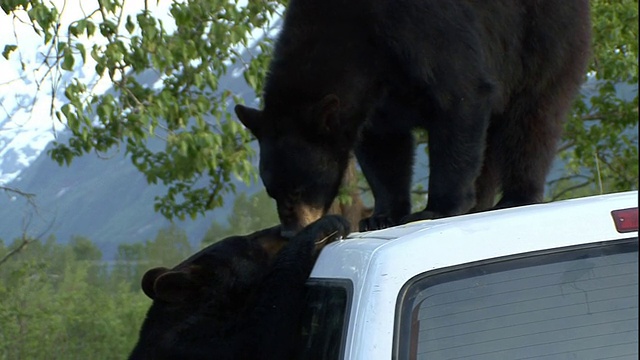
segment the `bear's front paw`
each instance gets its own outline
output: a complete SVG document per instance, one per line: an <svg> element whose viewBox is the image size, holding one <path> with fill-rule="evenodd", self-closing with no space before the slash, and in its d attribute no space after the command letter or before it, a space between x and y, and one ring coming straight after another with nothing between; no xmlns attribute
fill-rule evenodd
<svg viewBox="0 0 640 360"><path fill-rule="evenodd" d="M404 224L416 221L430 219L436 219L444 217L442 214L436 212L430 211L424 210L426 211L422 211L411 214L404 217L402 219L400 223Z"/></svg>
<svg viewBox="0 0 640 360"><path fill-rule="evenodd" d="M359 231L363 232L366 231L370 231L382 229L394 226L398 223L390 216L386 215L375 215L368 218L362 219L359 224Z"/></svg>
<svg viewBox="0 0 640 360"><path fill-rule="evenodd" d="M326 215L309 226L314 229L316 238L315 242L316 250L319 250L326 245L340 238L345 237L350 233L350 224L344 217L337 215Z"/></svg>

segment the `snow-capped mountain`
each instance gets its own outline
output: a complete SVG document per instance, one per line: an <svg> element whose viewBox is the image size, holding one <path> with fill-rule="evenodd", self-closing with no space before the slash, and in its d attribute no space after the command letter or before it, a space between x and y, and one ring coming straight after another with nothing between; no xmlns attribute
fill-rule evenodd
<svg viewBox="0 0 640 360"><path fill-rule="evenodd" d="M22 170L29 166L40 154L49 142L53 140L56 132L62 129L61 125L50 116L49 111L51 99L47 107L46 101L50 92L40 89L44 93L38 94L38 87L33 79L27 74L19 74L13 71L4 71L0 77L0 185L5 184L16 178ZM2 58L2 68L11 70L15 70L15 61L8 61Z"/></svg>
<svg viewBox="0 0 640 360"><path fill-rule="evenodd" d="M60 102L65 100L63 89L60 85L68 82L72 77L80 79L84 83L95 81L96 77L94 70L95 62L89 56L86 63L76 66L74 73L62 72L55 68L50 69L46 64L45 57L49 47L42 45L42 37L31 28L24 12L16 12L17 18L3 13L0 16L0 49L4 49L6 45L17 45L18 49L11 53L8 59L0 56L0 121L0 185L7 183L19 176L20 172L31 164L64 127L55 117L52 112L52 107L59 108ZM70 2L61 15L61 28L66 28L70 20L81 17L82 7ZM58 0L52 1L61 9L64 5ZM106 87L98 87L97 91L105 91Z"/></svg>
<svg viewBox="0 0 640 360"><path fill-rule="evenodd" d="M5 123L0 123L0 184L6 184L15 179L20 173L23 170L35 161L45 147L52 139L50 131L39 129L13 129L7 125L8 121L3 122Z"/></svg>
<svg viewBox="0 0 640 360"><path fill-rule="evenodd" d="M52 100L51 95L52 91L43 89L45 85L39 88L34 79L26 76L11 79L10 84L4 83L0 85L0 138L0 185L8 183L17 178L21 171L33 163L51 141L64 132L64 126L51 113ZM53 103L57 104L65 99L61 89L57 89ZM84 79L84 72L80 71L74 77ZM71 74L66 74L62 78L63 82L72 76Z"/></svg>

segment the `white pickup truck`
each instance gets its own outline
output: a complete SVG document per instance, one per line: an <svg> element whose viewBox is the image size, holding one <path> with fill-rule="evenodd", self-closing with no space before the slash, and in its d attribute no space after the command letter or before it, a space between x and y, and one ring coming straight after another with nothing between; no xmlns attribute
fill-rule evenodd
<svg viewBox="0 0 640 360"><path fill-rule="evenodd" d="M353 234L324 248L309 279L308 306L301 331L298 359L399 359L638 359L638 191L633 191L412 223L384 230Z"/></svg>

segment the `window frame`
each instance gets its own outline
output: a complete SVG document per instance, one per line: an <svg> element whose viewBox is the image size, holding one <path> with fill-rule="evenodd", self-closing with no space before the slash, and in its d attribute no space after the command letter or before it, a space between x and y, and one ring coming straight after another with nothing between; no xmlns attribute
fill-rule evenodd
<svg viewBox="0 0 640 360"><path fill-rule="evenodd" d="M590 257L631 252L638 252L638 236L622 239L602 241L516 254L472 262L424 272L413 277L404 284L399 292L396 303L394 326L394 336L392 348L393 359L410 359L411 354L416 354L417 342L410 339L418 334L412 327L413 299L421 292L430 287L448 282L472 278L476 276L530 267L540 265L556 263L585 256Z"/></svg>
<svg viewBox="0 0 640 360"><path fill-rule="evenodd" d="M344 310L342 332L340 336L340 347L338 359L342 359L345 357L346 349L346 343L350 322L351 310L353 306L354 290L353 282L349 279L343 278L310 278L305 282L305 287L310 286L333 287L337 287L345 290L346 296L346 302ZM308 304L305 298L305 310Z"/></svg>

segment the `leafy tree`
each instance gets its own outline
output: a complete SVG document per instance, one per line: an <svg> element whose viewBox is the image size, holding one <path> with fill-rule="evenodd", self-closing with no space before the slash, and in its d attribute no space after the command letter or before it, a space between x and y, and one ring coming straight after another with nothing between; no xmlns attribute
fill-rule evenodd
<svg viewBox="0 0 640 360"><path fill-rule="evenodd" d="M95 266L107 267L85 258L87 253L95 255L95 251L77 252L78 248L90 249L96 247L87 238L79 238L72 244L62 245L50 239L29 243L27 250L16 254L0 267L0 346L0 359L121 359L126 357L137 339L137 333L150 302L139 290L139 286L132 291L133 285L125 282L114 283L114 273L105 271L99 278L95 276ZM21 239L17 239L7 247L0 246L0 256L21 244Z"/></svg>
<svg viewBox="0 0 640 360"><path fill-rule="evenodd" d="M567 164L566 168L567 176L552 184L553 188L553 198L561 198L579 195L586 195L633 189L638 189L638 0L591 0L593 31L593 57L589 69L589 82L585 85L584 94L576 103L572 114L565 128L564 142L560 154Z"/></svg>
<svg viewBox="0 0 640 360"><path fill-rule="evenodd" d="M41 38L45 48L43 66L44 77L65 89L63 102L52 101L51 113L73 134L67 143L55 142L49 155L60 164L70 164L74 158L92 151L105 153L114 148L124 147L134 165L145 175L149 183L161 182L169 186L167 194L156 201L155 208L168 218L192 216L221 205L223 193L235 189L230 181L232 175L247 181L255 174L248 157L253 153L248 145L250 137L239 123L230 119L227 107L230 100L239 101L230 91L218 87L218 81L231 64L241 63L245 65L244 77L251 86L260 90L268 52L258 53L250 63L244 63L243 52L250 44L253 30L269 29L271 17L281 8L281 1L231 1L193 0L171 3L168 17L159 20L162 8L151 9L145 1L133 13L119 0L104 0L89 4L82 2L83 15L68 22L63 21L64 8L53 2L34 0L6 0L0 4L5 13L15 17L18 23L27 23ZM93 64L99 80L84 80L71 76L85 64ZM161 86L150 85L141 80L141 75L155 73L161 81ZM20 46L16 35L16 44L6 44L3 54L6 59ZM103 94L94 93L93 88L100 83L106 83L114 89ZM156 150L150 139L164 141L164 149ZM267 51L266 40L256 46L258 51Z"/></svg>
<svg viewBox="0 0 640 360"><path fill-rule="evenodd" d="M152 266L166 266L170 267L177 264L192 254L193 250L189 242L185 231L174 225L160 230L153 241L145 241L145 254Z"/></svg>
<svg viewBox="0 0 640 360"><path fill-rule="evenodd" d="M27 251L21 251L16 253L5 263L1 266L5 266L13 259L27 263L32 267L40 269L46 268L48 272L48 277L53 280L57 279L59 275L64 271L65 263L69 262L74 260L74 254L71 249L57 242L55 236L52 235L41 241L31 241L25 247ZM23 239L17 237L4 251L7 253L22 245Z"/></svg>
<svg viewBox="0 0 640 360"><path fill-rule="evenodd" d="M133 290L140 289L140 281L144 273L151 268L160 266L169 267L173 267L192 254L194 250L189 242L185 231L179 228L175 224L158 231L156 237L152 240L130 244L122 244L118 246L118 252L112 270L111 282L117 285L123 282L131 284Z"/></svg>
<svg viewBox="0 0 640 360"><path fill-rule="evenodd" d="M85 237L79 236L75 236L71 238L71 239L69 244L75 256L76 261L77 260L100 261L102 258L102 253L98 247L89 239Z"/></svg>

